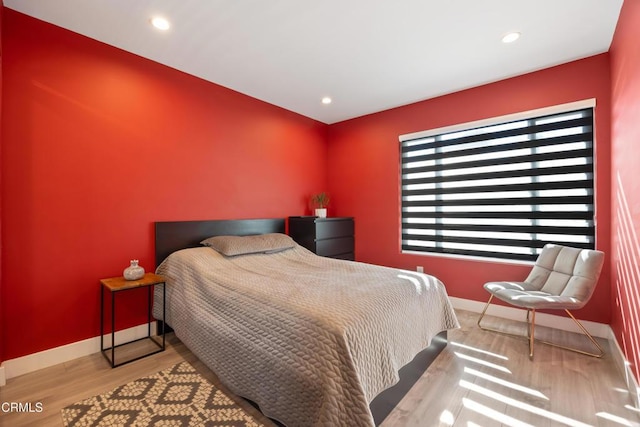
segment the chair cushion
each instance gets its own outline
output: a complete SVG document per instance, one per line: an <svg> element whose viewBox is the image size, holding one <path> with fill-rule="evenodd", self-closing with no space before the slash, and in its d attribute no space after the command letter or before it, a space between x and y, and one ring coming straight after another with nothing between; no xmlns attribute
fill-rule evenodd
<svg viewBox="0 0 640 427"><path fill-rule="evenodd" d="M582 300L589 299L599 276L605 255L599 251L574 248L551 244L546 244L525 282L530 283L534 289L554 295L570 295ZM578 285L575 278L582 278Z"/></svg>
<svg viewBox="0 0 640 427"><path fill-rule="evenodd" d="M490 293L495 295L497 292L505 290L530 291L538 290L530 284L526 282L504 281L498 281L496 282L489 282L484 284L484 288Z"/></svg>
<svg viewBox="0 0 640 427"><path fill-rule="evenodd" d="M541 291L536 290L534 286L526 282L488 282L483 286L487 291L499 299L512 305L529 309L569 309L569 310L581 308L585 303L571 296L560 296Z"/></svg>

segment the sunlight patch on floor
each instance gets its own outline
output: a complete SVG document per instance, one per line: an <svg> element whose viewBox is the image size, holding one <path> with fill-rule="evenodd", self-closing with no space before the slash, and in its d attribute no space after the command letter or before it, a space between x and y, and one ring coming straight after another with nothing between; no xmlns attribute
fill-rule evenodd
<svg viewBox="0 0 640 427"><path fill-rule="evenodd" d="M474 347L455 342L449 342L449 345L465 349L483 354L504 360L509 360L508 357L494 353Z"/></svg>
<svg viewBox="0 0 640 427"><path fill-rule="evenodd" d="M449 426L453 426L453 425L455 421L454 415L448 410L444 410L441 414L439 418L441 425Z"/></svg>
<svg viewBox="0 0 640 427"><path fill-rule="evenodd" d="M604 419L614 422L623 426L633 427L635 425L637 426L638 424L633 424L629 421L621 417L605 412L599 412L595 414L597 416Z"/></svg>
<svg viewBox="0 0 640 427"><path fill-rule="evenodd" d="M463 354L458 352L453 352L456 356L464 360L471 362L503 372L511 374L512 373L508 368L477 358Z"/></svg>
<svg viewBox="0 0 640 427"><path fill-rule="evenodd" d="M524 422L488 407L468 398L464 398L462 399L464 407L473 411L479 414L490 418L510 427L536 427L532 425Z"/></svg>
<svg viewBox="0 0 640 427"><path fill-rule="evenodd" d="M488 374L483 373L472 368L464 367L464 372L489 381L493 383L501 385L505 387L525 393L533 396L549 400L549 398L542 393L536 390L508 381L504 380Z"/></svg>
<svg viewBox="0 0 640 427"><path fill-rule="evenodd" d="M640 409L628 404L624 406L627 409L635 412L640 414Z"/></svg>
<svg viewBox="0 0 640 427"><path fill-rule="evenodd" d="M469 382L465 380L460 380L459 385L464 388L478 393L506 404L531 413L542 416L551 420L573 427L589 427L589 425L553 412L542 409L534 406L509 397Z"/></svg>

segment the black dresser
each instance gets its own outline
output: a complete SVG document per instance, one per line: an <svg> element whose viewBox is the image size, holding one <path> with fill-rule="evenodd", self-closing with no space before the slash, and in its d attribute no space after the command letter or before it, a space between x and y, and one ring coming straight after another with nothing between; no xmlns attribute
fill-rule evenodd
<svg viewBox="0 0 640 427"><path fill-rule="evenodd" d="M289 218L289 234L297 243L319 255L334 258L350 260L355 260L354 249L354 221L352 217L341 217L321 218L313 216L293 216Z"/></svg>

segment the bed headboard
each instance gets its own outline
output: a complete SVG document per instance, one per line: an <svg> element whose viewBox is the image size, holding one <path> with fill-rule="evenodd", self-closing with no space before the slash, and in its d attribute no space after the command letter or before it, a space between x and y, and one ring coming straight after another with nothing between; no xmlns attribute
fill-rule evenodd
<svg viewBox="0 0 640 427"><path fill-rule="evenodd" d="M285 219L280 217L275 219L255 219L188 221L155 222L155 255L156 267L169 255L177 250L200 246L200 241L211 236L222 235L247 235L285 232Z"/></svg>

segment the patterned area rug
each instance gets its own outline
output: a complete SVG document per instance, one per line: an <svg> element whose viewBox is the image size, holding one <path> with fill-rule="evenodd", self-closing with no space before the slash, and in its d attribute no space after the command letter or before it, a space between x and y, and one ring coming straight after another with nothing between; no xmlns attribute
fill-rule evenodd
<svg viewBox="0 0 640 427"><path fill-rule="evenodd" d="M248 414L232 400L205 379L187 362L183 362L151 376L142 378L119 387L107 393L90 398L66 407L62 411L63 422L65 426L206 426L234 426L243 427L264 426Z"/></svg>

